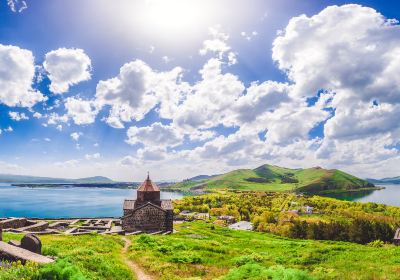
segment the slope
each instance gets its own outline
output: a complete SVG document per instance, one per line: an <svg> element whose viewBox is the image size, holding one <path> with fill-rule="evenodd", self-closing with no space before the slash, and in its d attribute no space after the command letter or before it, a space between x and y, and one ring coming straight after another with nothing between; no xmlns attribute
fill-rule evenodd
<svg viewBox="0 0 400 280"><path fill-rule="evenodd" d="M201 188L210 190L211 189L249 190L266 191L289 191L294 190L302 192L311 193L337 192L376 188L373 184L352 175L336 169L330 170L324 169L320 167L316 167L304 169L293 169L266 164L254 169L241 169L232 171L212 178L207 180L199 181L187 181L170 186L173 189L183 189L188 190Z"/></svg>

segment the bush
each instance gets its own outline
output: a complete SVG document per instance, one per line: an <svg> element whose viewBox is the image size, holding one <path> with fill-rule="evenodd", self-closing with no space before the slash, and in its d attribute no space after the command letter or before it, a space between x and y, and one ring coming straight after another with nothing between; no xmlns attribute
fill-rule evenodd
<svg viewBox="0 0 400 280"><path fill-rule="evenodd" d="M52 264L47 265L40 269L37 276L30 278L33 280L87 280L78 268L72 265L65 260L60 260Z"/></svg>
<svg viewBox="0 0 400 280"><path fill-rule="evenodd" d="M219 278L219 280L243 280L247 279L258 280L263 280L267 279L276 280L310 280L315 278L310 276L307 272L295 269L285 268L281 266L277 266L266 268L256 263L249 263L234 269L230 270L228 274Z"/></svg>
<svg viewBox="0 0 400 280"><path fill-rule="evenodd" d="M368 246L376 248L383 247L384 243L383 241L379 240L375 240L367 244Z"/></svg>
<svg viewBox="0 0 400 280"><path fill-rule="evenodd" d="M236 266L240 266L244 265L248 263L253 263L262 262L263 258L261 255L255 253L251 255L246 255L235 258L234 261Z"/></svg>
<svg viewBox="0 0 400 280"><path fill-rule="evenodd" d="M203 262L202 258L198 256L194 255L190 255L185 253L181 253L183 254L178 254L171 257L170 260L171 262L176 263L184 263L189 264L187 263L194 264L199 264Z"/></svg>

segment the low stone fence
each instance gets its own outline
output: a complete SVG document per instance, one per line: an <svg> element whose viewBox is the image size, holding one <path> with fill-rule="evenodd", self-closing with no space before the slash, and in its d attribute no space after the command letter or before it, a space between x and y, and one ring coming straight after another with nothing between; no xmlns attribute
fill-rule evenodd
<svg viewBox="0 0 400 280"><path fill-rule="evenodd" d="M28 222L26 218L12 218L8 219L0 221L0 227L3 229L13 229L20 228L26 226Z"/></svg>

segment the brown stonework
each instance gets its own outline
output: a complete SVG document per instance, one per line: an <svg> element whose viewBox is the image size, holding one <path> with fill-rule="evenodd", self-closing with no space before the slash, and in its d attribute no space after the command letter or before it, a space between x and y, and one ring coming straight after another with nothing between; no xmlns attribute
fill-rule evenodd
<svg viewBox="0 0 400 280"><path fill-rule="evenodd" d="M152 182L148 176L142 185L138 188L137 195L137 200L125 200L124 205L124 215L122 219L122 227L125 232L130 233L139 231L151 233L152 232L169 231L173 232L173 209L171 200L160 200L160 190L157 185Z"/></svg>

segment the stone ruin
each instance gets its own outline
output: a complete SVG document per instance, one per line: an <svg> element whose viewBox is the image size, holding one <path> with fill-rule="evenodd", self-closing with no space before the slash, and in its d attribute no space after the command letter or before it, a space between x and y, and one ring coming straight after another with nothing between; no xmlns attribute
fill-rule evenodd
<svg viewBox="0 0 400 280"><path fill-rule="evenodd" d="M44 264L54 262L54 260L45 256L41 256L42 245L40 239L36 236L32 234L28 234L24 236L20 242L12 240L8 243L2 242L2 229L0 226L0 267L8 267L9 264L16 261L21 261L22 264L24 264L28 261Z"/></svg>

